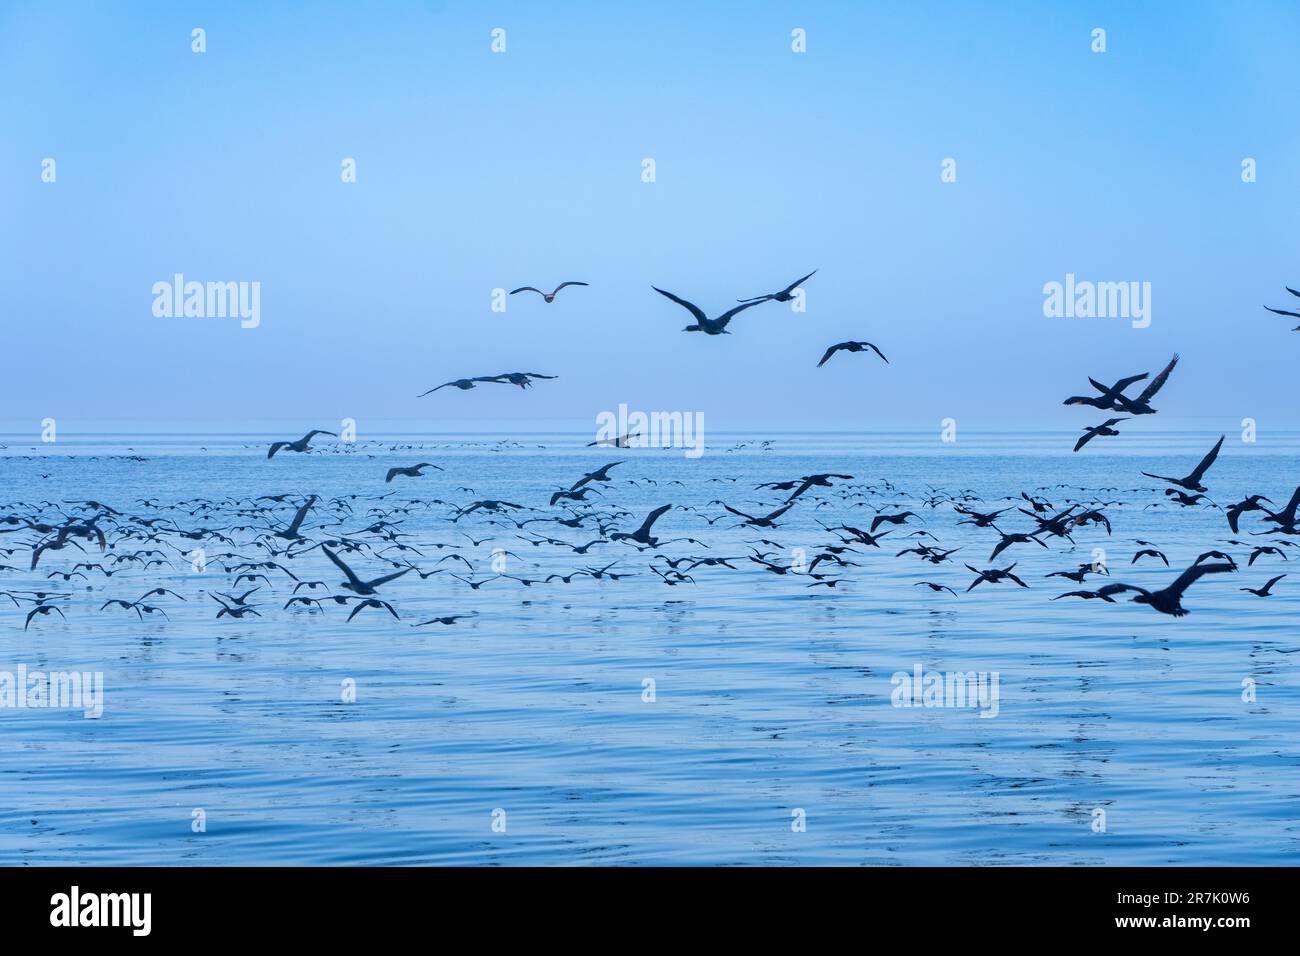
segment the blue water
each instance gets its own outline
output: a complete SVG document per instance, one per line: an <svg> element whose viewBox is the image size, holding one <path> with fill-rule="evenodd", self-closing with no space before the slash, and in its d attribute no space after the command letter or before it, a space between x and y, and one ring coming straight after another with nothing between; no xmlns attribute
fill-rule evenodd
<svg viewBox="0 0 1300 956"><path fill-rule="evenodd" d="M1300 573L1283 579L1268 600L1240 592L1298 564L1265 554L1251 568L1217 509L1149 506L1165 497L1140 470L1185 475L1218 435L1146 437L1071 456L1069 435L937 443L932 436L711 436L705 456L690 461L678 450L586 450L586 436L446 437L366 442L266 460L264 444L233 438L62 439L54 446L0 437L0 515L39 513L62 524L71 499L98 499L129 516L106 521L110 554L159 547L172 566L49 580L80 561L109 563L93 543L45 553L32 573L29 548L39 533L0 527L0 591L47 590L67 595L63 612L22 625L31 603L0 598L0 669L102 671L106 698L99 720L72 709L0 708L0 862L26 864L1292 864L1300 847L1300 736L1297 732ZM422 570L457 552L486 580L493 546L508 548L507 573L531 579L615 561L629 579L525 585L499 578L476 591L444 572L422 580L414 572L381 588L402 620L375 609L282 610L294 582L278 571L250 600L263 616L219 620L208 591L243 592L215 562L197 575L183 556L196 542L117 542L130 517L164 517L183 529L287 522L294 507L235 517L258 494L322 495L305 526L313 540L347 531L376 550L388 543L361 529L387 515ZM692 571L694 582L668 586L647 569L655 553L609 542L583 555L518 539L524 532L481 511L452 524L449 505L492 497L538 508L523 518L563 515L546 500L591 467L624 459L588 507L627 511L612 526L632 531L651 508L673 502L654 533L700 539L664 547L665 555L747 556L749 541L781 563L836 539L817 524L868 526L876 508L921 514L851 560L834 591L745 561ZM989 511L1027 490L1058 504L1103 499L1115 533L1093 524L1045 548L1022 543L990 563L994 532L957 525L951 504L924 505L934 489L954 495L969 488ZM1113 580L1160 588L1211 546L1233 554L1241 572L1204 577L1183 598L1190 615L1176 620L1137 604L1049 599L1078 585L1043 575L1090 561L1104 547ZM1244 444L1232 435L1206 480L1217 503L1261 492L1282 506L1300 480L1300 442ZM994 719L970 707L894 708L890 675L916 667L999 673L1000 703ZM737 530L713 498L758 515L785 497L753 486L828 470L855 478L806 493L772 530ZM337 593L341 574L316 549L280 563ZM1012 563L1030 588L983 584L968 594L967 560L979 569ZM162 585L182 595L151 598L169 621L100 606ZM929 540L906 536L919 529L960 552L938 567L897 551ZM598 537L591 521L582 530L534 522L525 531L581 544ZM248 529L203 546L263 560ZM386 468L426 460L446 469L384 485ZM377 554L345 556L364 578L392 570ZM1154 542L1171 561L1129 563L1139 538ZM998 521L1005 530L1031 530L1030 519L1013 511ZM472 614L452 625L411 626L442 614ZM1236 539L1254 543L1249 533L1267 528L1251 513ZM951 585L957 596L912 586L923 579ZM355 681L356 701L343 701L344 681Z"/></svg>

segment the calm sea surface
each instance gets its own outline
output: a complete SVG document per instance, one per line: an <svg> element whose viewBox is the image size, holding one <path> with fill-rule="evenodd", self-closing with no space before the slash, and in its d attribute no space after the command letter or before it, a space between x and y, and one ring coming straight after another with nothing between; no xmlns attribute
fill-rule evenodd
<svg viewBox="0 0 1300 956"><path fill-rule="evenodd" d="M265 443L230 438L0 439L0 516L90 514L64 502L93 498L124 513L104 520L109 554L90 542L43 554L35 573L27 568L38 531L0 524L0 592L57 591L65 617L40 615L23 631L31 600L0 598L0 670L103 672L103 716L90 720L74 709L0 707L0 864L1286 864L1300 859L1300 552L1245 563L1265 524L1251 513L1234 536L1220 510L1172 505L1144 471L1186 475L1218 434L1115 438L1072 456L1070 435L986 437L946 448L929 436L789 436L713 438L698 461L677 450L586 449L580 437L394 439L265 459ZM393 571L385 557L444 573L405 576L379 589L402 619L376 608L283 609L295 582L281 570L240 586L212 555L274 561L338 594L342 575L318 549L274 558L251 544L260 527L284 527L295 507L250 514L252 497L322 495L303 525L312 542L344 534L369 545L344 559L365 579ZM530 506L515 519L568 516L547 500L593 467L624 460L580 509L608 513L609 530L633 531L652 508L672 503L653 533L682 540L657 553L739 558L670 587L648 568L656 553L610 541L581 554L520 535L584 544L599 537L595 524L514 523L480 510L453 524L451 506L491 498ZM1104 502L1114 534L1095 524L988 559L997 534L958 523L949 498L967 492L976 510L1010 507L1023 490L1063 508L1073 501ZM1241 571L1202 578L1183 598L1190 615L1176 620L1137 604L1050 598L1081 586L1045 574L1092 561L1101 547L1114 580L1160 589L1207 549L1230 552ZM1220 505L1260 492L1282 507L1300 481L1298 436L1247 446L1233 433L1205 482ZM859 567L818 566L841 580L833 590L750 562L751 546L780 566L840 541L820 525L868 527L876 510L918 512L874 547L843 554ZM973 707L893 707L892 674L923 670L998 673L997 716ZM788 494L754 487L818 472L855 476L802 496L774 529L739 529L715 498L755 516L774 510ZM492 549L507 549L505 573L530 580L610 564L630 578L525 584L499 577L474 590L450 573L481 582L493 577ZM234 540L118 541L132 518L162 518L159 528L216 530ZM46 577L143 549L162 550L166 566L123 562L112 576ZM217 620L212 590L238 594L254 586L259 617ZM180 594L150 597L169 619L100 606L160 586ZM1030 586L980 584L964 566L1008 566ZM896 551L933 541L959 551L939 566ZM384 484L387 467L423 461L446 469ZM1034 522L1013 509L997 520L1004 531L1032 531ZM1296 567L1268 599L1241 592ZM421 554L387 549L380 520ZM210 562L199 575L183 552L202 544ZM1169 557L1129 562L1144 539ZM472 615L450 626L414 624L450 613ZM957 596L913 585L924 580L952 586Z"/></svg>

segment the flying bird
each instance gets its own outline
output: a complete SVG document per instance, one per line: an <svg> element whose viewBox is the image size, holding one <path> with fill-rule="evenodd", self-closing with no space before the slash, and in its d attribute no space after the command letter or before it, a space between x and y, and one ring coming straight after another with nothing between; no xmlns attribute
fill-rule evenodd
<svg viewBox="0 0 1300 956"><path fill-rule="evenodd" d="M1268 511L1259 502L1266 501L1273 505L1273 502L1265 496L1257 494L1253 494L1248 496L1241 501L1231 505L1225 511L1232 533L1239 533L1239 520L1242 514L1251 511Z"/></svg>
<svg viewBox="0 0 1300 956"><path fill-rule="evenodd" d="M421 469L432 467L440 471L444 470L438 466L431 463L421 463L412 466L404 467L393 467L388 470L385 480L386 483L390 483L395 477L401 476L417 478L422 476Z"/></svg>
<svg viewBox="0 0 1300 956"><path fill-rule="evenodd" d="M1089 376L1089 382L1101 393L1096 396L1073 396L1066 399L1062 404L1069 405L1084 404L1103 410L1110 410L1114 408L1117 399L1128 386L1148 378L1150 373L1143 373L1121 379L1108 389Z"/></svg>
<svg viewBox="0 0 1300 956"><path fill-rule="evenodd" d="M967 593L983 582L995 584L1005 580L1010 580L1023 588L1029 588L1027 584L1012 572L1017 565L1014 563L1005 569L993 569L979 570L968 564L964 565L972 572L978 575L975 581L967 588Z"/></svg>
<svg viewBox="0 0 1300 956"><path fill-rule="evenodd" d="M1180 357L1176 352L1167 365L1150 383L1136 399L1131 400L1120 394L1116 398L1113 410L1126 412L1131 415L1138 415L1155 414L1156 409L1152 408L1149 402L1163 387L1172 371L1178 363Z"/></svg>
<svg viewBox="0 0 1300 956"><path fill-rule="evenodd" d="M1165 554L1158 550L1153 548L1146 548L1135 553L1130 563L1131 565L1136 563L1141 557L1156 557L1163 561L1166 567L1169 567L1169 562Z"/></svg>
<svg viewBox="0 0 1300 956"><path fill-rule="evenodd" d="M1188 612L1181 606L1181 598L1188 587L1206 574L1230 572L1237 570L1232 565L1224 563L1196 564L1183 571L1174 582L1164 589L1153 592L1140 587L1120 583L1103 586L1099 591L1109 596L1126 591L1138 592L1132 601L1148 605L1161 613L1177 617L1185 616Z"/></svg>
<svg viewBox="0 0 1300 956"><path fill-rule="evenodd" d="M343 571L347 580L340 586L359 595L368 596L377 593L377 588L410 572L414 568L408 566L397 572L367 581L363 581L328 547L322 544L321 549L332 562Z"/></svg>
<svg viewBox="0 0 1300 956"><path fill-rule="evenodd" d="M1077 452L1092 439L1099 436L1113 437L1121 434L1111 426L1129 419L1125 418L1111 418L1100 425L1084 428L1085 434L1079 438L1073 450Z"/></svg>
<svg viewBox="0 0 1300 956"><path fill-rule="evenodd" d="M775 293L742 299L737 299L738 302L746 302L755 303L768 301L785 302L791 301L794 297L794 291L815 274L817 270L814 271L796 280L783 289Z"/></svg>
<svg viewBox="0 0 1300 956"><path fill-rule="evenodd" d="M333 437L338 437L336 433L323 430L312 430L302 438L295 441L279 441L272 444L269 449L267 457L272 459L279 450L284 450L302 453L307 452L311 439L317 435L327 435Z"/></svg>
<svg viewBox="0 0 1300 956"><path fill-rule="evenodd" d="M828 348L816 366L821 367L835 354L840 351L845 351L854 353L872 350L888 365L888 360L877 346L869 342L863 341L848 341L839 343Z"/></svg>
<svg viewBox="0 0 1300 956"><path fill-rule="evenodd" d="M368 607L387 610L392 615L394 619L401 619L390 603L372 597L360 601L353 609L346 620L350 621L363 609Z"/></svg>
<svg viewBox="0 0 1300 956"><path fill-rule="evenodd" d="M631 540L652 547L657 546L659 538L649 535L650 529L657 520L674 506L668 504L651 511L641 526L634 532L630 533L614 532L609 535L612 540Z"/></svg>
<svg viewBox="0 0 1300 956"><path fill-rule="evenodd" d="M512 384L524 389L528 388L533 380L547 380L559 378L558 376L535 373L512 372L494 376L485 377L483 381L505 384Z"/></svg>
<svg viewBox="0 0 1300 956"><path fill-rule="evenodd" d="M775 519L781 516L794 505L791 500L766 516L762 517L752 516L724 504L723 506L725 510L744 519L743 525L766 528L776 527Z"/></svg>
<svg viewBox="0 0 1300 956"><path fill-rule="evenodd" d="M1257 589L1246 587L1238 590L1249 592L1259 597L1267 597L1271 596L1271 589L1276 583L1287 576L1285 573L1272 578L1262 587Z"/></svg>
<svg viewBox="0 0 1300 956"><path fill-rule="evenodd" d="M726 327L733 317L746 309L766 300L760 298L744 303L727 311L715 319L709 319L699 307L669 292L652 286L655 291L688 310L696 320L694 324L686 326L682 331L693 332L703 332L710 336L730 333Z"/></svg>
<svg viewBox="0 0 1300 956"><path fill-rule="evenodd" d="M631 443L637 440L641 437L640 432L632 432L616 438L600 439L589 443L584 447L594 447L598 446L607 447L616 447L622 449L633 447Z"/></svg>
<svg viewBox="0 0 1300 956"><path fill-rule="evenodd" d="M1165 481L1193 492L1205 492L1209 490L1200 483L1205 473L1214 462L1217 457L1224 440L1222 435L1218 442L1189 475L1183 478L1174 478L1142 472L1143 475Z"/></svg>
<svg viewBox="0 0 1300 956"><path fill-rule="evenodd" d="M486 377L475 377L473 378L464 378L451 381L430 389L415 397L422 397L447 387L452 387L462 390L467 390L475 388L478 383L492 380Z"/></svg>
<svg viewBox="0 0 1300 956"><path fill-rule="evenodd" d="M575 281L566 281L559 284L551 293L546 293L541 290L531 286L525 286L513 290L508 294L512 295L526 291L531 291L541 295L547 304L552 303L559 291L568 286L588 286L589 284L585 282Z"/></svg>

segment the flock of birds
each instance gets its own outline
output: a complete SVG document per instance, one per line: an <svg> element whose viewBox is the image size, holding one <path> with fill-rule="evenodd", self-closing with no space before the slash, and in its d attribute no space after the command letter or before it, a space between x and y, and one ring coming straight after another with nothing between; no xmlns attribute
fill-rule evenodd
<svg viewBox="0 0 1300 956"><path fill-rule="evenodd" d="M737 300L740 304L711 319L701 308L669 291L652 286L654 291L687 310L695 321L682 330L688 332L701 332L710 336L731 334L728 326L737 315L750 308L768 302L787 303L794 299L802 285L815 274L815 269L776 292ZM490 376L467 377L446 382L417 395L421 398L444 388L468 390L485 383L511 384L527 389L533 380L552 379L558 377L532 372L516 372ZM867 341L845 341L828 347L816 367L822 367L836 353L842 351L851 353L872 351L888 364L887 359L878 347ZM567 287L585 287L589 283L571 280L560 283L549 293L532 286L524 286L510 291L511 296L528 291L540 295L547 304L553 303L559 292Z"/></svg>
<svg viewBox="0 0 1300 956"><path fill-rule="evenodd" d="M660 504L641 517L613 502L615 486L659 487L656 478L628 475L631 458L608 462L551 491L545 504L492 499L396 498L397 490L334 496L283 494L167 502L140 498L124 510L98 500L18 501L0 504L0 575L46 575L40 588L0 588L0 597L18 609L24 626L64 614L75 588L132 588L104 599L99 612L135 614L139 620L166 619L170 602L191 600L177 590L217 569L230 580L222 589L198 589L215 604L216 619L261 617L273 592L282 612L322 613L331 605L345 607L348 622L368 610L405 620L381 589L413 573L423 580L441 575L473 593L488 585L555 588L584 578L603 583L638 577L672 587L697 584L696 574L743 571L806 580L805 588L835 589L871 554L898 542L895 560L913 556L930 566L948 565L971 544L945 548L917 509L946 513L989 538L988 566L960 562L973 576L964 590L1007 584L1029 589L1018 561L999 568L993 562L1014 547L1075 550L1075 534L1091 525L1113 532L1111 517L1127 505L1108 487L1054 503L1042 496L1046 487L989 502L974 491L910 493L887 479L861 483L847 473L818 473L754 485L758 498L741 508L716 497L703 504ZM1053 596L1114 603L1121 594L1170 616L1183 617L1182 598L1189 587L1206 575L1237 572L1240 564L1225 548L1249 548L1246 564L1287 559L1299 532L1300 486L1283 508L1261 493L1223 507L1209 498L1205 480L1223 444L1223 436L1185 477L1141 474L1166 483L1165 500L1145 506L1218 508L1231 534L1158 590L1118 581L1086 589L1088 578L1111 576L1105 560L1046 573L1081 586ZM1086 428L1074 450L1101 436L1117 436L1116 423L1157 412L1151 403L1180 361L1176 354L1137 396L1127 391L1150 373L1131 374L1109 386L1089 377L1096 394L1066 398L1065 403L1126 414ZM790 302L811 272L775 293L750 298L712 320L695 305L659 288L657 292L691 312L695 322L684 330L724 335L736 314L765 302ZM435 387L466 390L490 383L528 388L533 380L555 378L531 371L457 379ZM527 564L512 548L532 547L558 570L534 577L497 571L510 561ZM387 466L383 482L427 480L444 466L424 461ZM297 440L274 441L266 453L320 454L312 441L335 433L315 428ZM1152 541L1136 539L1130 563L1170 560ZM849 341L828 347L818 367L840 351L884 353L870 342ZM720 554L705 539L722 520L736 546ZM800 541L789 538L785 516L796 508L808 515ZM437 614L412 626L452 625L478 612ZM534 292L550 304L564 288L587 284L569 281L548 293L528 285L510 293ZM1283 573L1240 591L1269 598ZM952 585L922 578L912 585L957 597ZM670 536L655 531L671 511L678 525ZM1241 532L1243 516L1258 514L1256 530ZM334 586L318 574L329 567L343 575ZM631 434L603 444L621 448L635 445ZM736 486L741 478L713 476L706 482ZM1002 530L1009 520L1023 521L1023 530ZM139 577L166 574L166 586ZM858 508L869 509L870 520L851 517ZM391 445L387 453L411 450L413 445Z"/></svg>

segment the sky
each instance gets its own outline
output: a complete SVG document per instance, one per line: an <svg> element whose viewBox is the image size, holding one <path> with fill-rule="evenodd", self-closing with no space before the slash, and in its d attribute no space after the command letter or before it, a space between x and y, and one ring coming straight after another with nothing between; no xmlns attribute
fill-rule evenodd
<svg viewBox="0 0 1300 956"><path fill-rule="evenodd" d="M555 3L50 3L0 2L0 280L6 360L0 373L0 430L37 432L47 416L63 430L329 428L345 418L415 431L589 429L603 410L704 412L711 430L930 428L949 416L965 427L1078 427L1098 416L1060 404L1088 384L1161 368L1175 350L1183 360L1156 402L1163 422L1236 430L1243 417L1296 427L1297 325L1262 309L1300 305L1282 287L1300 288L1300 129L1294 68L1300 9L1295 3ZM1070 274L1083 281L1151 283L1151 320L1045 317L1043 286ZM260 321L154 315L154 283L186 280L260 283ZM690 315L650 289L664 287L717 315L740 297L774 291L813 269L802 314L774 302L743 312L725 337L682 332ZM449 379L511 371L559 375L526 391L500 384L414 396ZM584 280L549 304L521 294L493 313L493 289ZM844 353L815 368L826 346L849 339L873 341L890 360ZM341 181L344 159L356 160L356 183ZM1242 182L1243 159L1255 160L1257 181ZM941 181L944 160L956 160L956 182ZM193 29L205 30L206 52L192 51ZM793 30L804 30L807 52L792 51ZM492 52L493 30L505 30L505 52ZM1106 52L1093 52L1095 28L1105 29ZM655 160L655 182L643 182L644 159Z"/></svg>

